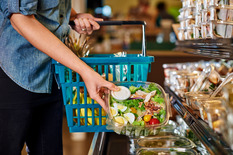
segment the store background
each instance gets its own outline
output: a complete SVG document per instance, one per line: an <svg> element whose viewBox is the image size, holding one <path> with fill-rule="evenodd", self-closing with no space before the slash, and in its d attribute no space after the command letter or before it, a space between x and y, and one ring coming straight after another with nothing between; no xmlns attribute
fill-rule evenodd
<svg viewBox="0 0 233 155"><path fill-rule="evenodd" d="M167 11L176 18L179 14L179 9L181 8L181 4L180 0L148 0L150 5L148 9L148 13L151 20L147 21L146 35L148 55L155 56L155 63L152 64L152 68L151 72L148 77L148 81L155 82L163 86L164 77L163 72L162 64L166 63L185 62L192 62L197 61L202 59L207 60L207 58L185 54L178 52L171 52L175 46L175 41L162 41L158 42L157 37L161 33L161 29L155 27L154 23L154 19L156 15L155 5L159 2L165 2L167 6ZM72 0L73 5L74 9L78 12L88 12L96 16L102 17L106 20L144 20L143 18L137 19L133 19L129 18L128 13L130 8L137 6L138 0L76 0ZM66 120L65 114L64 113L63 130L63 137L64 155L85 155L88 153L89 149L94 133L69 133ZM107 30L103 33L98 34L95 36L102 36L101 40L96 46L101 48L95 48L93 52L98 53L108 53L117 52L121 51L126 50L130 52L140 52L141 46L141 40L130 38L130 46L125 47L121 46L123 44L124 36L118 38L107 35ZM129 28L122 28L118 27L113 29L117 32L122 32L124 35ZM107 8L105 16L103 13L103 8ZM76 33L71 33L77 38L80 36ZM26 155L25 147L21 155ZM107 46L112 45L109 47L105 47L107 41ZM116 41L119 44L116 47ZM111 9L109 14L109 8ZM135 42L131 41L134 39ZM135 31L131 32L134 33Z"/></svg>

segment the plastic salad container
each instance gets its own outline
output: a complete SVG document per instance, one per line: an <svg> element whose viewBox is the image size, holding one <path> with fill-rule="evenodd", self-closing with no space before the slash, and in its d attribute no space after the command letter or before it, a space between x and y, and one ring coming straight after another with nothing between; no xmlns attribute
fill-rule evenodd
<svg viewBox="0 0 233 155"><path fill-rule="evenodd" d="M133 137L143 136L154 135L158 134L160 128L166 125L169 119L170 113L169 99L167 94L166 94L161 86L155 83L149 82L116 82L115 84L120 87L120 91L116 92L110 91L106 94L109 102L109 108L107 122L107 129L112 130L119 134L122 134Z"/></svg>
<svg viewBox="0 0 233 155"><path fill-rule="evenodd" d="M193 149L177 148L176 149L170 148L164 148L166 149L160 148L140 148L142 149L138 149L137 154L138 155L198 155L198 153Z"/></svg>
<svg viewBox="0 0 233 155"><path fill-rule="evenodd" d="M137 142L140 147L155 148L186 148L190 149L195 147L196 146L192 141L187 138L178 136L156 136L154 137L147 137L139 138Z"/></svg>
<svg viewBox="0 0 233 155"><path fill-rule="evenodd" d="M160 131L157 136L171 136L169 135L174 136L179 136L180 134L180 132L177 128L178 124L175 122L171 120L169 120L167 124L168 125L166 125L160 129Z"/></svg>

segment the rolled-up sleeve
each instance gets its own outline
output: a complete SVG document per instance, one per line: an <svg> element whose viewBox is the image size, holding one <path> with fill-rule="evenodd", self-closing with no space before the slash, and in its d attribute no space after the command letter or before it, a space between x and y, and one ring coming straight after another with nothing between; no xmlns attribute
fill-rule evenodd
<svg viewBox="0 0 233 155"><path fill-rule="evenodd" d="M6 6L4 13L4 14L6 17L10 17L12 15L10 14L16 13L20 13L24 15L29 15L36 14L38 2L38 0L2 0L6 2L6 4L2 6Z"/></svg>

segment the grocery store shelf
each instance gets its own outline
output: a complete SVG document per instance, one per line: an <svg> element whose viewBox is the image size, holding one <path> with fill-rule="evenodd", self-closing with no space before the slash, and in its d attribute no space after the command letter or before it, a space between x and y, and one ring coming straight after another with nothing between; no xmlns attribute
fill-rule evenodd
<svg viewBox="0 0 233 155"><path fill-rule="evenodd" d="M233 43L233 39L231 38L223 38L219 39L205 39L193 40L177 41L175 51L182 51L186 53L190 53L191 54L204 56L212 58L221 59L233 59L233 47L232 49Z"/></svg>
<svg viewBox="0 0 233 155"><path fill-rule="evenodd" d="M171 97L172 95L172 99L171 103L174 108L178 113L184 120L197 137L202 143L205 146L209 153L214 155L219 154L229 155L233 154L233 152L230 148L221 137L210 128L207 123L202 120L199 116L194 113L193 112L192 110L187 107L182 103L182 99L177 96L168 86L165 86L165 90Z"/></svg>

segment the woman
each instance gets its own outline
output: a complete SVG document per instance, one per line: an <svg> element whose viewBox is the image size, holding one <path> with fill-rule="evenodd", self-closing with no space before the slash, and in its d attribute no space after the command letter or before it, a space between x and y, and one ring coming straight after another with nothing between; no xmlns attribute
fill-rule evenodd
<svg viewBox="0 0 233 155"><path fill-rule="evenodd" d="M57 155L62 154L62 105L58 88L54 79L54 74L51 59L52 58L80 74L85 83L90 96L95 100L106 110L105 102L100 97L98 93L100 87L107 87L112 90L119 89L113 84L104 80L99 74L93 71L93 69L80 60L72 51L63 44L64 38L68 36L69 32L68 22L72 19L76 25L72 28L79 33L91 34L93 30L100 29L96 21L100 21L103 19L95 18L89 14L78 14L71 8L71 0L0 0L0 6L0 87L0 154L9 155L18 155L21 151L25 142L26 142L30 155Z"/></svg>

